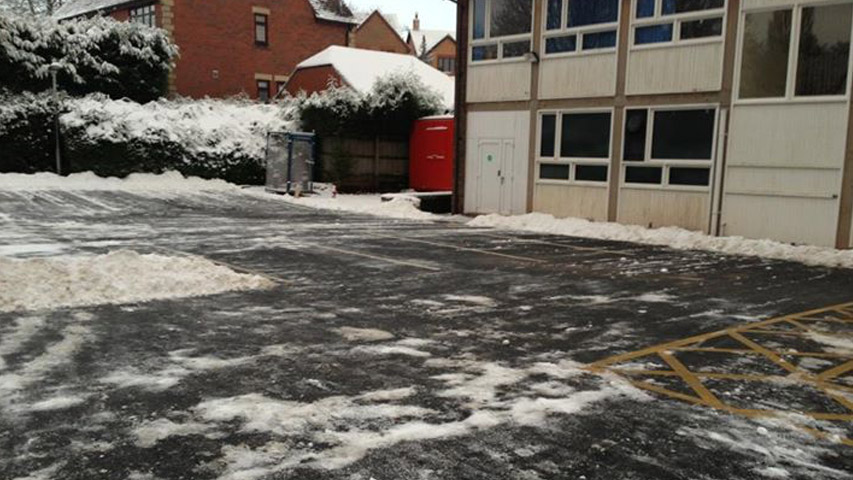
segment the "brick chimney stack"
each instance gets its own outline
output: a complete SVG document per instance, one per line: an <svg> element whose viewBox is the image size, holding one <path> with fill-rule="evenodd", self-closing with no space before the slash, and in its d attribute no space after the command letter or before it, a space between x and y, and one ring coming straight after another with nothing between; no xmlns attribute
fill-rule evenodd
<svg viewBox="0 0 853 480"><path fill-rule="evenodd" d="M419 31L420 29L420 22L418 13L416 13L413 22L413 31Z"/></svg>

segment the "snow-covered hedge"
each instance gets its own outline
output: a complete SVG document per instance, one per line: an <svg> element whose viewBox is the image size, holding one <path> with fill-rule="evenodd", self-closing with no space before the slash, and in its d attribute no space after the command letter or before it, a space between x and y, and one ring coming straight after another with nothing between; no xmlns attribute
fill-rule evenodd
<svg viewBox="0 0 853 480"><path fill-rule="evenodd" d="M63 103L64 112L60 117L67 172L92 171L101 176L124 176L136 172L159 173L170 170L205 178L221 178L238 184L257 184L263 182L266 133L271 130L289 130L291 125L289 105L263 105L244 100L163 100L142 104L126 100L113 100L100 93L81 98L67 98ZM0 172L28 173L53 170L53 144L52 131L47 130L54 107L45 96L25 95L0 97Z"/></svg>
<svg viewBox="0 0 853 480"><path fill-rule="evenodd" d="M296 107L303 131L313 131L322 136L408 136L414 121L419 118L442 113L444 109L442 96L432 89L413 73L394 73L377 81L370 92L363 94L347 87L331 87L323 92L297 98Z"/></svg>
<svg viewBox="0 0 853 480"><path fill-rule="evenodd" d="M100 17L70 21L59 23L49 19L33 19L14 16L0 12L0 87L17 92L39 92L50 88L49 66L54 64L61 69L58 77L62 89L73 95L83 95L94 92L102 92L114 98L129 98L142 102L156 99L167 93L169 72L178 51L165 31L130 22L122 22Z"/></svg>

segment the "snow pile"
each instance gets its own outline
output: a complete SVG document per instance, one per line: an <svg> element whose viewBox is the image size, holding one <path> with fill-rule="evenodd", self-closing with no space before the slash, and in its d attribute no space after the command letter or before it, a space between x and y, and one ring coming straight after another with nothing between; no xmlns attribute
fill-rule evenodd
<svg viewBox="0 0 853 480"><path fill-rule="evenodd" d="M263 160L265 154L266 136L269 131L288 131L292 126L290 119L291 109L277 104L260 104L246 100L229 99L225 100L161 100L141 105L128 100L112 100L101 95L91 95L83 98L69 100L66 106L71 110L60 118L64 129L79 129L84 131L86 141L92 143L105 142L119 144L128 144L138 140L148 144L169 143L181 145L191 155L205 154L219 157L241 155Z"/></svg>
<svg viewBox="0 0 853 480"><path fill-rule="evenodd" d="M98 256L71 256L25 259L0 258L0 312L49 309L66 307L137 302L217 294L222 292L269 288L272 282L259 276L240 274L202 258L192 257L172 257L157 255L143 255L133 251L121 250Z"/></svg>
<svg viewBox="0 0 853 480"><path fill-rule="evenodd" d="M64 177L51 173L21 174L0 174L0 191L41 191L48 190L71 191L119 191L142 192L166 192L183 193L221 191L239 191L239 187L221 180L208 180L195 177L186 177L176 172L167 172L163 174L132 174L123 179L112 177L107 178L99 177L90 172L73 174Z"/></svg>
<svg viewBox="0 0 853 480"><path fill-rule="evenodd" d="M666 246L683 250L702 250L737 255L752 256L798 262L814 266L853 268L853 251L845 251L813 246L798 246L767 240L753 240L740 237L713 237L700 233L672 227L650 229L638 226L593 222L575 218L557 219L551 215L539 213L532 213L525 215L516 216L484 215L476 218L467 224L473 227L489 227L513 230L521 230L542 233Z"/></svg>
<svg viewBox="0 0 853 480"><path fill-rule="evenodd" d="M313 208L371 215L396 219L417 220L425 221L437 219L436 215L418 209L419 200L415 197L397 196L390 201L384 202L379 195L339 195L335 197L327 197L321 196L296 198L289 196L279 197L287 202Z"/></svg>

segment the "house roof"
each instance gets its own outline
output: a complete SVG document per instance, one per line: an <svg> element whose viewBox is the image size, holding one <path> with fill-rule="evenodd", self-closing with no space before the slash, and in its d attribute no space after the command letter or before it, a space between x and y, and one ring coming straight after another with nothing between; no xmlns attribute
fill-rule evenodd
<svg viewBox="0 0 853 480"><path fill-rule="evenodd" d="M446 108L453 108L455 92L454 93L455 82L451 77L427 64L412 55L391 53L336 46L332 46L305 60L296 67L296 71L308 68L326 66L332 66L348 85L359 92L365 93L371 90L376 81L387 74L412 72L422 80L425 84L438 92L443 97Z"/></svg>
<svg viewBox="0 0 853 480"><path fill-rule="evenodd" d="M377 17L387 25L389 29L395 33L404 47L409 47L403 36L399 27L399 19L397 15L391 14L385 14L378 10L375 10L367 15L363 15L356 30L360 30L371 18Z"/></svg>
<svg viewBox="0 0 853 480"><path fill-rule="evenodd" d="M408 36L407 43L411 43L416 50L416 54L420 54L423 43L426 42L426 51L429 52L431 51L446 38L448 37L455 42L455 32L447 30L410 30L408 32Z"/></svg>
<svg viewBox="0 0 853 480"><path fill-rule="evenodd" d="M132 3L135 0L70 0L60 6L54 14L54 18L61 20L76 17L97 11L108 10L124 4ZM342 0L307 0L314 11L316 19L321 20L353 24L357 23L352 12Z"/></svg>

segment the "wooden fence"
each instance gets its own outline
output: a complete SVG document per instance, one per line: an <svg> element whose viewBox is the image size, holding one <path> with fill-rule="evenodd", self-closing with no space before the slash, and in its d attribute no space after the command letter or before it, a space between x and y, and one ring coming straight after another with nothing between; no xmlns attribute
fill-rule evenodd
<svg viewBox="0 0 853 480"><path fill-rule="evenodd" d="M360 192L396 192L408 187L409 161L409 138L360 138L326 137L320 139L319 146L318 181L335 183L339 191L347 193Z"/></svg>

